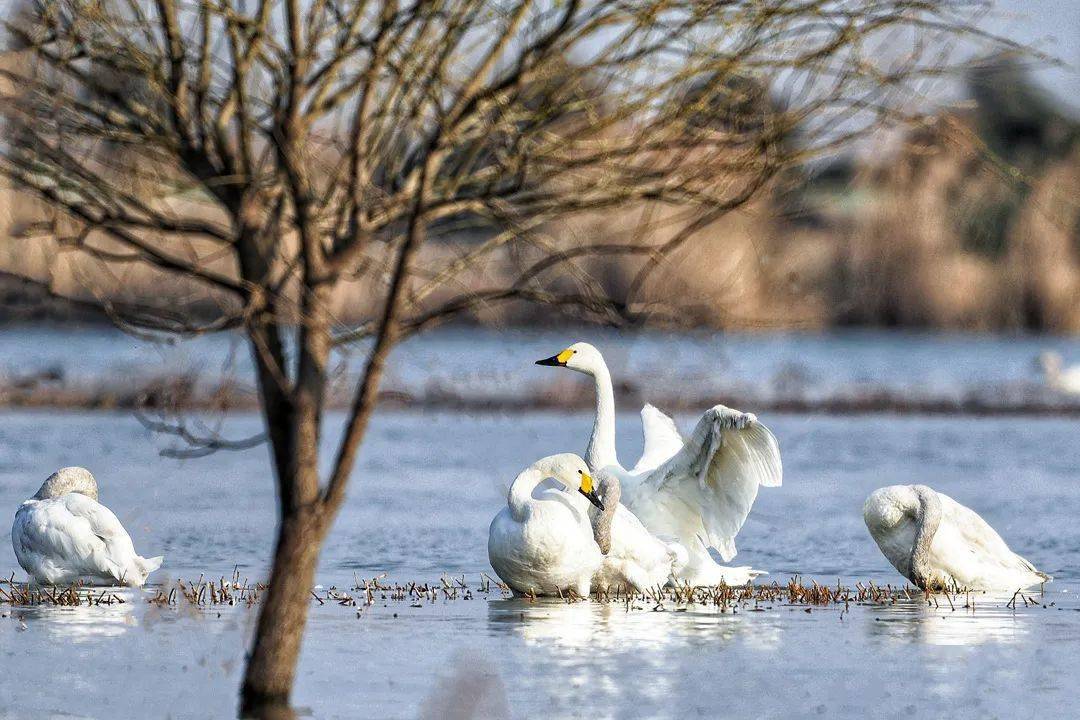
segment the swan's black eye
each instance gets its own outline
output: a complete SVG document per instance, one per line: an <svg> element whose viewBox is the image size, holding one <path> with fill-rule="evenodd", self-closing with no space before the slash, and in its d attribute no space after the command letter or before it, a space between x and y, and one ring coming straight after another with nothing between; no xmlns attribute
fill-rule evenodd
<svg viewBox="0 0 1080 720"><path fill-rule="evenodd" d="M583 474L583 471L580 470L578 471L580 476L581 475Z"/></svg>

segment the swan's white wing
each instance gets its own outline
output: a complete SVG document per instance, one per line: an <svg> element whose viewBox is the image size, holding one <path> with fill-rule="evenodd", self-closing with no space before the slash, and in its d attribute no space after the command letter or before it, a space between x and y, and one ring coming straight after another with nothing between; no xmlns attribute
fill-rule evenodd
<svg viewBox="0 0 1080 720"><path fill-rule="evenodd" d="M34 569L26 568L43 580L50 581L71 576L94 576L117 577L117 567L110 557L109 546L115 539L116 531L113 525L119 526L119 522L108 509L83 495L71 494L56 499L35 503L21 511L22 521L13 533L17 533L17 551L22 556L28 558ZM119 531L126 535L121 526Z"/></svg>
<svg viewBox="0 0 1080 720"><path fill-rule="evenodd" d="M942 525L937 536L946 541L954 532L958 540L954 542L933 543L935 552L943 550L945 555L942 559L954 576L967 572L979 572L996 574L995 569L1022 573L1027 572L1037 575L1046 575L1035 568L1029 561L1012 551L998 533L976 512L939 492L942 509Z"/></svg>
<svg viewBox="0 0 1080 720"><path fill-rule="evenodd" d="M782 481L782 467L778 444L773 434L753 416L719 405L705 412L680 452L633 484L628 504L651 531L660 536L672 535L689 548L711 546L728 562L735 554L734 538L743 524L755 499L760 485L779 486Z"/></svg>
<svg viewBox="0 0 1080 720"><path fill-rule="evenodd" d="M644 440L643 454L631 472L638 474L655 468L673 456L682 449L684 443L673 420L651 404L645 404L641 411Z"/></svg>

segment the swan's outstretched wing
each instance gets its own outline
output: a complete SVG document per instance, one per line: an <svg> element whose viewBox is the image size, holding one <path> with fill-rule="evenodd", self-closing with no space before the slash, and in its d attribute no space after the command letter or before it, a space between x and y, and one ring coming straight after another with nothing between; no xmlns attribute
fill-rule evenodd
<svg viewBox="0 0 1080 720"><path fill-rule="evenodd" d="M651 404L645 404L641 411L641 415L644 438L643 453L632 471L635 475L655 468L672 457L682 449L684 443L673 420Z"/></svg>
<svg viewBox="0 0 1080 720"><path fill-rule="evenodd" d="M736 555L734 539L743 524L756 497L759 486L779 486L782 481L782 468L778 444L773 434L753 416L719 405L705 412L690 437L678 453L640 479L632 488L631 508L652 532L661 536L674 536L689 548L712 546L726 562Z"/></svg>

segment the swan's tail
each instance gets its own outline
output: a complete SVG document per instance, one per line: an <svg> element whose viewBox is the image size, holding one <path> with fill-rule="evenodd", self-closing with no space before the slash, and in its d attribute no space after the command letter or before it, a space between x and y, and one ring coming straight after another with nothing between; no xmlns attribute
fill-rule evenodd
<svg viewBox="0 0 1080 720"><path fill-rule="evenodd" d="M160 568L164 560L164 556L157 556L152 558L147 558L137 557L136 563L141 572L140 585L144 583L149 575Z"/></svg>
<svg viewBox="0 0 1080 720"><path fill-rule="evenodd" d="M749 566L732 567L719 565L710 557L697 554L690 557L690 562L680 570L680 578L696 586L713 586L724 583L730 586L742 586L759 576L769 574L765 571L756 569Z"/></svg>

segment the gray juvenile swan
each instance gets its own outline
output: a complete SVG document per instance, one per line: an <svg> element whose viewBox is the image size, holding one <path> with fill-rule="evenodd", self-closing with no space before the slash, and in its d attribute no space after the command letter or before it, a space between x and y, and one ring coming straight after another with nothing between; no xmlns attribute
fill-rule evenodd
<svg viewBox="0 0 1080 720"><path fill-rule="evenodd" d="M1039 571L1028 561L1010 550L1002 538L975 512L925 485L896 485L878 489L871 494L864 505L864 520L871 535L884 555L899 572L922 589L962 588L985 590L1013 591L1050 581L1052 577Z"/></svg>
<svg viewBox="0 0 1080 720"><path fill-rule="evenodd" d="M33 580L50 584L66 584L79 580L97 584L142 586L150 573L158 569L163 561L163 557L143 558L136 553L131 538L115 515L98 501L97 483L90 471L80 467L66 467L52 474L33 497L23 502L16 513L12 529L12 543L18 562Z"/></svg>
<svg viewBox="0 0 1080 720"><path fill-rule="evenodd" d="M595 541L603 556L602 563L591 579L593 588L601 591L632 588L640 593L664 585L685 565L687 553L678 543L667 543L652 535L631 511L621 504L621 488L618 477L604 471L599 477L598 492L603 508L590 508L589 512Z"/></svg>

